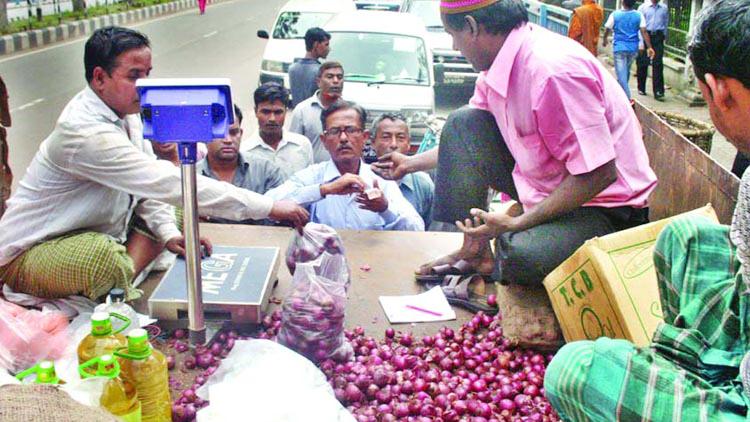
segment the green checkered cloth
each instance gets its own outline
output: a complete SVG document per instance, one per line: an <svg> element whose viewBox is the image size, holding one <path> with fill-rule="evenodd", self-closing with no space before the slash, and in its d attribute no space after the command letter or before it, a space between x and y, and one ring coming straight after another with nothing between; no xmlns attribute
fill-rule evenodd
<svg viewBox="0 0 750 422"><path fill-rule="evenodd" d="M560 350L548 367L545 378L545 392L552 405L564 420L577 421L747 421L750 398L743 393L739 365L748 348L750 321L749 305L734 247L729 238L729 229L699 217L677 220L666 227L657 242L654 258L665 321L657 328L650 347L638 348L628 341L605 338L570 343Z"/></svg>
<svg viewBox="0 0 750 422"><path fill-rule="evenodd" d="M126 300L139 298L143 292L131 286L134 275L134 263L127 253L126 248L107 235L93 232L79 232L66 235L40 243L26 251L4 267L0 267L0 279L15 291L45 298L61 298L73 295L82 295L95 300L105 295L113 288L123 288L126 292Z"/></svg>

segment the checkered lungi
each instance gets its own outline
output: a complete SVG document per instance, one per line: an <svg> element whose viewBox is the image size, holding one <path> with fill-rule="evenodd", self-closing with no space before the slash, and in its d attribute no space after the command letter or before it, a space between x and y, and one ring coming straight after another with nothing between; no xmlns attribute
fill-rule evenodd
<svg viewBox="0 0 750 422"><path fill-rule="evenodd" d="M657 242L654 258L665 322L657 328L650 347L638 348L628 341L605 338L570 343L560 350L548 367L545 379L546 396L564 420L579 421L747 421L750 398L743 393L739 367L743 356L749 348L750 326L749 298L729 236L729 229L701 218L677 220L666 227Z"/></svg>
<svg viewBox="0 0 750 422"><path fill-rule="evenodd" d="M126 248L107 235L94 232L77 232L42 242L29 249L5 266L0 268L0 279L15 291L45 298L60 298L72 295L82 295L95 300L105 295L113 288L123 288L126 292L126 301L140 297L141 292L131 286L134 275L134 262L127 253Z"/></svg>

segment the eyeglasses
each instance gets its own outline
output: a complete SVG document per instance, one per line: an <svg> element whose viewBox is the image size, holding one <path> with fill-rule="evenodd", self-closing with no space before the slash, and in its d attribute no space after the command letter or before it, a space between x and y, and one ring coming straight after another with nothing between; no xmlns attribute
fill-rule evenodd
<svg viewBox="0 0 750 422"><path fill-rule="evenodd" d="M358 135L362 133L363 129L357 127L351 126L344 126L342 127L334 127L327 129L322 132L322 135L326 137L336 137L340 136L343 131L347 136Z"/></svg>

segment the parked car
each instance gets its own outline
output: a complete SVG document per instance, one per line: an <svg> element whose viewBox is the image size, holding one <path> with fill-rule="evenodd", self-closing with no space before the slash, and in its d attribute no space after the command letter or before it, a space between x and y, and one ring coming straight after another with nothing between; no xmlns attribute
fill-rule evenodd
<svg viewBox="0 0 750 422"><path fill-rule="evenodd" d="M339 12L357 10L351 0L291 0L282 7L277 17L271 35L265 30L259 30L256 36L268 40L262 58L259 80L260 84L271 81L278 82L289 88L288 75L288 69L295 58L304 56L306 52L304 40L304 36L307 30L312 27L321 27Z"/></svg>
<svg viewBox="0 0 750 422"><path fill-rule="evenodd" d="M368 111L368 128L374 118L384 112L401 112L409 120L413 143L418 144L426 130L426 118L435 112L434 89L434 78L432 66L432 55L427 45L427 32L417 16L402 13L358 10L338 14L323 27L331 34L331 52L328 59L341 62L344 67L344 82L343 98L358 103Z"/></svg>
<svg viewBox="0 0 750 422"><path fill-rule="evenodd" d="M451 36L445 31L440 17L439 0L406 0L401 11L419 17L425 25L428 35L428 41L433 54L434 62L435 83L437 88L446 87L456 87L469 86L473 87L478 75L464 56L460 52L453 49Z"/></svg>
<svg viewBox="0 0 750 422"><path fill-rule="evenodd" d="M371 10L390 11L398 12L402 6L403 0L354 0L357 9Z"/></svg>

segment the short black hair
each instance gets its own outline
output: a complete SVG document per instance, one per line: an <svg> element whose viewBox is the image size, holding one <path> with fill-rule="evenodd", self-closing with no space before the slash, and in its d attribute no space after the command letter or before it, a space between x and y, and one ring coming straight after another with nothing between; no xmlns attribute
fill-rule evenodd
<svg viewBox="0 0 750 422"><path fill-rule="evenodd" d="M234 108L234 111L236 122L238 125L240 127L243 119L243 115L240 108L235 104L233 104Z"/></svg>
<svg viewBox="0 0 750 422"><path fill-rule="evenodd" d="M692 38L688 46L689 57L693 65L696 77L705 83L705 73L732 78L741 82L746 88L750 89L750 0L718 0L702 10L697 18Z"/></svg>
<svg viewBox="0 0 750 422"><path fill-rule="evenodd" d="M401 113L395 112L384 112L374 119L371 127L370 134L373 139L375 138L379 125L385 120L398 121L402 121L406 124L408 129L409 122L407 118Z"/></svg>
<svg viewBox="0 0 750 422"><path fill-rule="evenodd" d="M323 63L319 66L317 77L320 78L326 70L331 69L339 68L343 70L343 66L340 62L336 61L327 61Z"/></svg>
<svg viewBox="0 0 750 422"><path fill-rule="evenodd" d="M356 111L359 115L361 129L365 130L366 126L367 114L365 109L359 105L353 102L346 101L342 99L339 99L322 111L321 115L321 119L322 125L324 130L327 129L326 124L326 118L335 113L335 112L352 109Z"/></svg>
<svg viewBox="0 0 750 422"><path fill-rule="evenodd" d="M270 102L279 101L286 106L288 106L290 99L289 90L284 87L280 84L276 82L266 82L258 87L253 94L256 109L261 102Z"/></svg>
<svg viewBox="0 0 750 422"><path fill-rule="evenodd" d="M504 36L528 21L528 13L522 1L520 0L500 0L490 5L473 11L453 14L445 14L444 18L447 24L452 28L456 30L463 30L466 24L466 16L472 16L477 23L481 25L490 33L494 35L500 34Z"/></svg>
<svg viewBox="0 0 750 422"><path fill-rule="evenodd" d="M304 38L305 42L306 51L310 52L313 48L315 42L322 42L331 39L331 34L321 28L317 27L312 27L306 31Z"/></svg>
<svg viewBox="0 0 750 422"><path fill-rule="evenodd" d="M633 9L636 3L636 0L622 0L622 4L627 8L629 9Z"/></svg>
<svg viewBox="0 0 750 422"><path fill-rule="evenodd" d="M127 51L151 46L149 40L144 34L131 29L120 27L111 26L97 29L87 41L85 45L84 61L86 82L91 82L93 76L93 72L96 67L102 67L109 75L116 66L117 57Z"/></svg>

